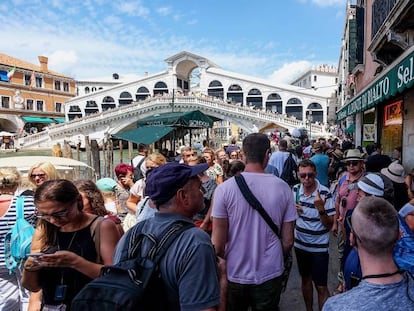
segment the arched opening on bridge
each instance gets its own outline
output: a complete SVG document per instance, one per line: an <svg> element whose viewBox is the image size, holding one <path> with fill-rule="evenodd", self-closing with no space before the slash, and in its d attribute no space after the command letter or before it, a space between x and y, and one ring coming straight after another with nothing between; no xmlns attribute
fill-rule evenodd
<svg viewBox="0 0 414 311"><path fill-rule="evenodd" d="M276 93L272 93L267 97L266 106L266 110L269 111L276 113L282 114L282 100L280 95Z"/></svg>
<svg viewBox="0 0 414 311"><path fill-rule="evenodd" d="M288 100L286 107L286 112L287 116L293 116L297 119L299 120L303 120L303 114L302 116L303 110L302 103L300 99L296 98L292 98Z"/></svg>
<svg viewBox="0 0 414 311"><path fill-rule="evenodd" d="M164 94L168 94L168 88L167 84L161 81L158 81L154 86L153 93L154 91L154 96L160 95L162 96Z"/></svg>
<svg viewBox="0 0 414 311"><path fill-rule="evenodd" d="M243 91L240 85L236 84L232 84L228 89L227 96L227 100L233 103L243 106Z"/></svg>
<svg viewBox="0 0 414 311"><path fill-rule="evenodd" d="M86 116L99 112L99 110L96 101L92 100L88 100L90 101L87 101L85 109L85 116Z"/></svg>
<svg viewBox="0 0 414 311"><path fill-rule="evenodd" d="M0 131L4 131L12 133L16 133L18 130L17 125L13 123L13 122L6 119L4 119L0 118Z"/></svg>
<svg viewBox="0 0 414 311"><path fill-rule="evenodd" d="M177 79L176 86L177 84L177 90L182 92L183 94L187 94L190 90L190 84L197 85L199 82L199 69L197 65L194 61L190 60L183 60L176 65L175 71Z"/></svg>
<svg viewBox="0 0 414 311"><path fill-rule="evenodd" d="M85 94L89 94L90 93L90 89L87 85L87 88L86 86L84 90Z"/></svg>
<svg viewBox="0 0 414 311"><path fill-rule="evenodd" d="M263 107L263 99L262 94L260 90L256 88L252 88L248 93L248 95L246 99L247 104L249 107L253 107L255 109L262 109Z"/></svg>
<svg viewBox="0 0 414 311"><path fill-rule="evenodd" d="M221 82L217 80L214 80L210 82L208 88L208 95L214 97L224 99L224 90L223 86Z"/></svg>
<svg viewBox="0 0 414 311"><path fill-rule="evenodd" d="M310 111L311 113L313 122L323 122L323 111L322 106L318 103L313 103L309 104L306 110L306 117L308 118Z"/></svg>
<svg viewBox="0 0 414 311"><path fill-rule="evenodd" d="M136 101L142 101L146 99L150 96L150 92L147 88L142 86L143 87L139 87L136 93Z"/></svg>
<svg viewBox="0 0 414 311"><path fill-rule="evenodd" d="M118 102L119 100L119 106L123 106L131 104L133 100L132 97L132 95L128 92L125 91L121 93Z"/></svg>
<svg viewBox="0 0 414 311"><path fill-rule="evenodd" d="M102 111L104 111L115 108L116 106L114 98L110 97L112 96L107 96L103 99L102 106Z"/></svg>
<svg viewBox="0 0 414 311"><path fill-rule="evenodd" d="M79 106L75 105L69 108L68 117L69 121L77 118L81 118L82 116L81 110Z"/></svg>

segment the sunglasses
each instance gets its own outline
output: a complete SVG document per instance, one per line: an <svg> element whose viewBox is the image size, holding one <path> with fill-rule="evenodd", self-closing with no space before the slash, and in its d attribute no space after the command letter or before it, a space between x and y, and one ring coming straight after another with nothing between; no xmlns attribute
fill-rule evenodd
<svg viewBox="0 0 414 311"><path fill-rule="evenodd" d="M49 220L49 219L53 217L55 219L60 219L66 217L69 212L69 210L63 210L65 211L61 211L50 214L38 214L35 216L39 219Z"/></svg>
<svg viewBox="0 0 414 311"><path fill-rule="evenodd" d="M196 155L194 154L188 154L183 156L187 157L192 157Z"/></svg>
<svg viewBox="0 0 414 311"><path fill-rule="evenodd" d="M300 178L305 179L306 177L310 178L314 178L315 177L315 173L300 173L299 176Z"/></svg>
<svg viewBox="0 0 414 311"><path fill-rule="evenodd" d="M347 161L346 164L348 166L356 166L361 162L359 161Z"/></svg>
<svg viewBox="0 0 414 311"><path fill-rule="evenodd" d="M34 179L34 178L38 177L41 178L41 179L46 177L46 174L31 174L30 177Z"/></svg>

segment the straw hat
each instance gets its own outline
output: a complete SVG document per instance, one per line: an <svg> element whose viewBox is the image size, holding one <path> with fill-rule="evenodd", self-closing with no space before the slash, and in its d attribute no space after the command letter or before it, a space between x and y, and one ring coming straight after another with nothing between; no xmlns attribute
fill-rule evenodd
<svg viewBox="0 0 414 311"><path fill-rule="evenodd" d="M404 183L405 181L404 177L405 175L404 167L397 162L393 162L386 168L381 169L381 173L386 176L394 182L397 183Z"/></svg>
<svg viewBox="0 0 414 311"><path fill-rule="evenodd" d="M342 161L344 162L356 160L357 161L363 161L363 154L358 150L360 149L350 149L345 152L345 155Z"/></svg>

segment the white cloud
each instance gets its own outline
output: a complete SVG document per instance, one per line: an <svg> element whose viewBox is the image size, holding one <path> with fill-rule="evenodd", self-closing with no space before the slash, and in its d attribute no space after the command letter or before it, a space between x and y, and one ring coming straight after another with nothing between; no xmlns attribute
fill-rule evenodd
<svg viewBox="0 0 414 311"><path fill-rule="evenodd" d="M150 11L147 7L143 6L140 1L127 1L119 4L118 2L114 4L115 6L119 11L119 12L124 13L130 16L135 16L146 17L149 15Z"/></svg>
<svg viewBox="0 0 414 311"><path fill-rule="evenodd" d="M160 7L156 10L158 14L162 16L166 16L172 13L172 8L170 7Z"/></svg>
<svg viewBox="0 0 414 311"><path fill-rule="evenodd" d="M78 62L78 58L76 52L72 50L73 51L66 51L58 50L49 55L49 63L48 68L49 68L54 71L61 72L65 72L69 70L74 67L77 63Z"/></svg>
<svg viewBox="0 0 414 311"><path fill-rule="evenodd" d="M280 68L276 70L270 75L268 79L275 83L287 83L289 84L297 78L302 74L311 69L312 65L310 62L306 61L297 61L285 64Z"/></svg>

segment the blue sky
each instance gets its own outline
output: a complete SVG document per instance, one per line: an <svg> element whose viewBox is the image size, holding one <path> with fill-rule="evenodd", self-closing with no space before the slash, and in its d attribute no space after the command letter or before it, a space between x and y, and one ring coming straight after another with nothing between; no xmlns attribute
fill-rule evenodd
<svg viewBox="0 0 414 311"><path fill-rule="evenodd" d="M184 50L206 57L226 70L264 78L277 82L287 82L313 65L326 64L337 66L345 18L346 0L174 0L131 0L127 1L107 0L11 0L0 3L0 16L3 47L1 52L38 65L37 55L49 56L49 69L63 73L78 79L109 77L115 72L124 75L133 74L141 77L145 71L151 74L166 70L165 59Z"/></svg>

